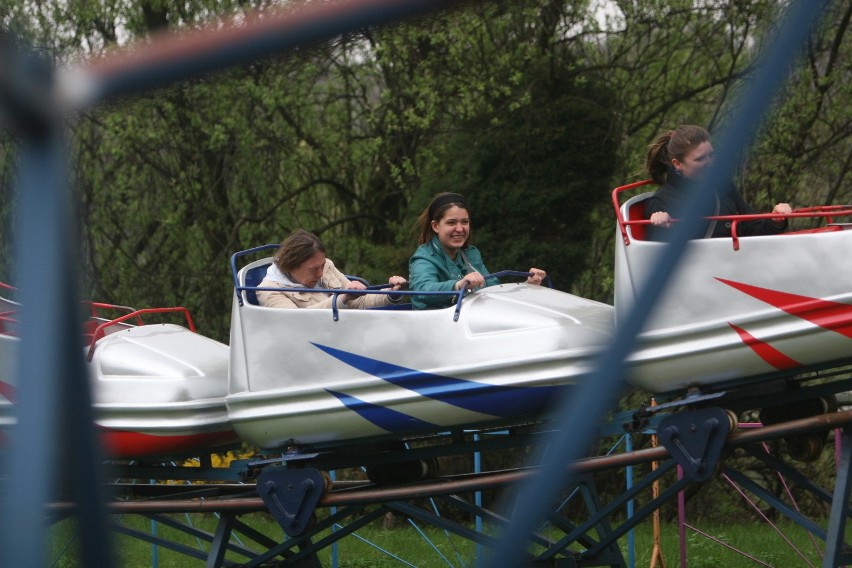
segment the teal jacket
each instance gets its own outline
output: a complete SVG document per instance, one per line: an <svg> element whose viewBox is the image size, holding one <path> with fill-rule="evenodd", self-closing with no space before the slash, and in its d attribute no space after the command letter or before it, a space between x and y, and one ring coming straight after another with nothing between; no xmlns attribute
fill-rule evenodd
<svg viewBox="0 0 852 568"><path fill-rule="evenodd" d="M482 260L481 254L476 247L470 246L463 249L464 254L472 268L465 263L462 254L458 254L455 260L451 259L442 248L437 236L433 236L430 242L419 246L409 261L409 286L412 291L454 291L454 284L467 274L475 270L484 276L489 273ZM428 309L450 307L454 302L455 297L448 295L438 295L418 296L410 296L413 309ZM495 279L489 279L485 285L493 285L499 282Z"/></svg>

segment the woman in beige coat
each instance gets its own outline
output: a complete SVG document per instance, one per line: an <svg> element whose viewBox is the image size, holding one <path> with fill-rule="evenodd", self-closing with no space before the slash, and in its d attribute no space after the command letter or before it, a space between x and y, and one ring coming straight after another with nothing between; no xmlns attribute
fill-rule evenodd
<svg viewBox="0 0 852 568"><path fill-rule="evenodd" d="M325 247L317 236L303 229L298 229L286 238L278 249L264 279L260 284L259 288L280 288L282 291L257 291L259 305L278 308L331 308L333 300L331 291L344 290L362 290L367 287L361 282L348 280L325 255ZM366 308L383 306L401 302L404 296L389 294L348 294L344 293L337 296L337 308ZM399 276L391 276L388 281L391 290L398 290L407 284L406 280ZM317 291L297 291L290 288L309 288Z"/></svg>

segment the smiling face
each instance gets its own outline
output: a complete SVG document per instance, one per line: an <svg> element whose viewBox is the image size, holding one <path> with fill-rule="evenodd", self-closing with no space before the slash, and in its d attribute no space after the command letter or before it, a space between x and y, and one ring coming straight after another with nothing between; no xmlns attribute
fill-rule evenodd
<svg viewBox="0 0 852 568"><path fill-rule="evenodd" d="M290 271L289 277L296 282L306 287L311 288L315 287L323 275L326 258L324 252L317 252L311 257Z"/></svg>
<svg viewBox="0 0 852 568"><path fill-rule="evenodd" d="M672 164L684 177L692 179L701 179L706 173L708 167L714 162L714 150L712 145L708 140L700 143L685 154L682 160L672 158Z"/></svg>
<svg viewBox="0 0 852 568"><path fill-rule="evenodd" d="M433 220L431 223L432 230L436 233L443 248L451 258L455 258L457 253L468 241L470 234L470 222L469 215L467 210L458 206L453 205L444 212L442 217L438 220Z"/></svg>

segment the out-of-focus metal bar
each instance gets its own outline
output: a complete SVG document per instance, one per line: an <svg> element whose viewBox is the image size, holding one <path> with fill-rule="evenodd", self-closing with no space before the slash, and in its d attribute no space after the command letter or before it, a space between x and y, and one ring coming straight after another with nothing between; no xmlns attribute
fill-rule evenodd
<svg viewBox="0 0 852 568"><path fill-rule="evenodd" d="M525 480L506 499L511 505L513 523L506 529L488 565L498 568L514 568L524 561L528 535L533 534L561 487L572 482L564 474L565 464L582 457L603 413L615 407L626 373L625 362L633 350L635 340L662 294L690 240L701 236L699 220L713 210L716 190L722 188L738 165L740 157L755 137L768 110L781 90L792 66L831 0L800 0L790 3L777 33L766 40L768 48L756 65L752 80L746 85L740 104L730 117L729 126L717 140L715 166L688 200L682 221L671 229L671 239L646 281L640 284L637 295L642 301L636 303L618 324L611 346L602 353L595 370L584 384L557 403L555 415L564 420L564 428L545 437L541 442L540 449L530 456L531 462L543 465L540 473Z"/></svg>
<svg viewBox="0 0 852 568"><path fill-rule="evenodd" d="M18 354L16 415L17 425L10 436L11 446L5 466L9 474L0 491L0 553L5 566L46 566L45 549L46 524L39 504L52 500L61 484L80 500L81 563L88 566L111 566L111 552L105 544L106 522L102 507L99 456L94 430L88 380L78 342L82 328L77 294L76 243L71 204L66 185L65 146L60 127L48 119L22 132L19 210L16 226L16 248L15 263L18 273L20 308L20 341ZM45 279L46 270L54 276Z"/></svg>
<svg viewBox="0 0 852 568"><path fill-rule="evenodd" d="M80 67L71 68L62 74L59 99L68 109L82 109L113 98L137 94L205 73L253 61L341 35L363 27L384 25L428 11L441 9L461 2L448 0L349 0L333 2L308 2L296 9L268 9L234 17L223 23L217 23L200 30L177 34L159 34L149 43L117 52L92 61Z"/></svg>
<svg viewBox="0 0 852 568"><path fill-rule="evenodd" d="M403 17L450 4L443 0L353 0L338 3L312 2L300 10L281 14L265 13L188 34L155 38L142 48L121 51L77 68L64 70L57 76L47 63L4 38L0 42L0 123L20 137L19 208L16 219L15 282L20 290L21 343L17 382L17 426L0 472L0 557L5 565L22 567L46 565L44 540L48 531L41 507L53 499L60 483L60 455L64 460L63 478L82 505L78 510L82 566L113 566L104 516L100 479L102 472L95 439L89 387L78 343L81 330L78 308L73 196L68 184L61 124L62 117L116 97L138 94L204 73L243 63L342 34L361 27L386 24Z"/></svg>
<svg viewBox="0 0 852 568"><path fill-rule="evenodd" d="M852 490L852 428L843 428L841 443L841 455L837 465L837 479L835 483L835 489L832 501L826 543L826 553L824 557L824 566L842 566L848 563L852 557L845 543L845 531L848 519L848 509L850 494Z"/></svg>

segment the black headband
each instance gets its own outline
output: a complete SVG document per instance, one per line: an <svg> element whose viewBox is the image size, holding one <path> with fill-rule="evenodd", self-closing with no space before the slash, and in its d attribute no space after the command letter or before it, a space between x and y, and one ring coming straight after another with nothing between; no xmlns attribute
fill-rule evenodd
<svg viewBox="0 0 852 568"><path fill-rule="evenodd" d="M448 193L435 198L430 205L429 210L429 219L434 220L437 213L440 209L450 204L455 204L463 208L467 209L466 200L461 194L453 193Z"/></svg>

